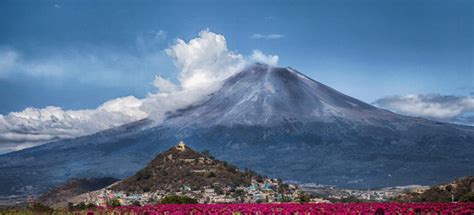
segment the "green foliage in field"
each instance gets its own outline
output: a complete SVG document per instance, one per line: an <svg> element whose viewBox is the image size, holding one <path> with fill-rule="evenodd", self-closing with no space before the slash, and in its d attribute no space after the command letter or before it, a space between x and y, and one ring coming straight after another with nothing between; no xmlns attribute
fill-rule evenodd
<svg viewBox="0 0 474 215"><path fill-rule="evenodd" d="M198 203L197 200L186 196L182 196L172 195L171 196L167 196L161 199L160 203L165 204L196 204Z"/></svg>
<svg viewBox="0 0 474 215"><path fill-rule="evenodd" d="M114 207L122 206L121 205L121 204L119 200L117 199L111 199L113 200L109 200L107 203L107 205Z"/></svg>

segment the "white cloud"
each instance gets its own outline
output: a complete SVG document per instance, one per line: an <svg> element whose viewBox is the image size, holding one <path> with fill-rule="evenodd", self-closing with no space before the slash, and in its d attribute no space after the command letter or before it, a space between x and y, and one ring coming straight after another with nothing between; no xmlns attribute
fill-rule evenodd
<svg viewBox="0 0 474 215"><path fill-rule="evenodd" d="M148 81L154 70L159 68L156 62L163 61L162 58L168 58L163 51L148 52L145 54L133 55L104 48L91 48L87 50L65 50L53 52L46 57L38 57L26 56L18 50L12 49L5 49L0 48L0 79L20 78L22 79L29 78L23 82L40 80L42 81L46 80L52 83L64 83L73 82L104 87L128 87Z"/></svg>
<svg viewBox="0 0 474 215"><path fill-rule="evenodd" d="M3 78L8 76L11 71L15 66L16 65L19 58L19 57L18 53L13 50L8 49L6 50L0 50L0 78Z"/></svg>
<svg viewBox="0 0 474 215"><path fill-rule="evenodd" d="M467 122L464 119L467 115L474 114L474 97L468 96L450 96L435 94L431 94L429 95L416 95L392 96L379 99L373 103L376 105L400 113L415 116L425 117L437 120L455 122Z"/></svg>
<svg viewBox="0 0 474 215"><path fill-rule="evenodd" d="M141 104L142 106L143 101L133 96L126 96L128 97L117 98L106 102L97 108L98 111L103 111L109 113L123 115L119 118L124 119L124 117L126 122L132 120L140 119L145 118L149 115L148 114L140 110ZM118 122L118 124L122 124L122 122ZM131 119L126 119L128 117Z"/></svg>
<svg viewBox="0 0 474 215"><path fill-rule="evenodd" d="M266 34L268 35L260 34L255 34L251 35L251 38L254 39L264 39L268 40L275 39L279 39L284 38L284 35L280 34Z"/></svg>
<svg viewBox="0 0 474 215"><path fill-rule="evenodd" d="M0 78L7 78L11 75L19 74L24 74L37 77L46 76L58 76L62 74L63 70L61 66L57 62L55 63L51 62L27 61L15 50L11 49L2 49L0 52Z"/></svg>
<svg viewBox="0 0 474 215"><path fill-rule="evenodd" d="M37 145L51 140L69 138L92 133L109 128L138 120L147 117L147 113L140 110L142 101L132 96L128 96L107 101L96 109L76 110L69 110L65 111L58 107L50 106L41 109L35 108L27 108L20 112L12 112L4 116L0 114L0 152L6 151L10 148L11 150L32 145Z"/></svg>
<svg viewBox="0 0 474 215"><path fill-rule="evenodd" d="M266 55L259 50L254 50L250 58L251 60L251 61L263 63L270 65L275 66L278 64L279 57L276 55Z"/></svg>
<svg viewBox="0 0 474 215"><path fill-rule="evenodd" d="M158 122L163 119L166 112L173 111L199 101L220 88L224 80L241 70L248 64L256 61L276 65L279 56L267 55L256 49L251 56L245 56L228 49L225 36L205 30L199 33L199 37L186 41L178 39L175 44L165 50L166 54L175 60L177 84L157 75L152 84L160 90L141 99L131 96L113 99L104 103L95 109L75 110L66 110L52 106L40 109L36 108L27 108L19 112L13 112L6 115L0 115L0 153L26 148L47 142L52 140L75 137L92 133L148 117ZM60 75L63 70L76 74L80 74L77 68L71 66L65 67L64 58L59 61L49 60L45 63L25 61L15 52L0 52L0 56L7 56L7 58L0 58L0 74L20 71L26 74L40 76ZM117 72L124 71L135 71L141 62L139 57L119 57L113 61L115 66L111 68L103 59L94 55L71 65L84 64L94 64L88 69L105 70L104 78L112 81ZM154 55L146 55L144 60L153 60ZM127 63L122 62L125 58Z"/></svg>
<svg viewBox="0 0 474 215"><path fill-rule="evenodd" d="M168 80L160 76L155 76L155 78L153 82L153 85L157 88L158 88L160 93L169 93L174 92L179 88L175 84Z"/></svg>
<svg viewBox="0 0 474 215"><path fill-rule="evenodd" d="M183 89L208 88L216 82L221 81L243 68L246 63L243 56L228 50L226 41L223 35L213 33L207 30L199 32L199 37L191 40L187 43L179 38L176 44L166 50L167 54L175 58L175 63L179 71L178 78Z"/></svg>
<svg viewBox="0 0 474 215"><path fill-rule="evenodd" d="M244 56L229 50L224 36L205 30L199 33L199 37L192 39L188 42L178 39L175 44L166 50L166 53L173 58L178 72L177 74L178 86L171 84L171 82L160 77L155 78L154 84L160 89L166 89L159 93L150 95L144 102L142 109L149 113L151 118L160 120L166 112L181 108L205 98L209 94L219 89L224 80L244 68L249 62Z"/></svg>

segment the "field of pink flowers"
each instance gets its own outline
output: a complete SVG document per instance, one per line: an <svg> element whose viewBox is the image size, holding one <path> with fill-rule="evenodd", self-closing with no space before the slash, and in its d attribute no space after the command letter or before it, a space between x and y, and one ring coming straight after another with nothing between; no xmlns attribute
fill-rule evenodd
<svg viewBox="0 0 474 215"><path fill-rule="evenodd" d="M278 214L285 215L318 215L323 214L340 215L344 214L357 215L388 214L402 214L439 215L452 215L456 214L469 215L474 215L474 203L309 203L307 204L163 204L140 206L127 206L102 208L98 208L88 211L87 215L98 214L106 214L110 213L119 214L143 214L156 215L160 214L167 215L185 215L189 214L196 215L202 215L207 214L211 215L224 214L233 215L237 214L268 215Z"/></svg>

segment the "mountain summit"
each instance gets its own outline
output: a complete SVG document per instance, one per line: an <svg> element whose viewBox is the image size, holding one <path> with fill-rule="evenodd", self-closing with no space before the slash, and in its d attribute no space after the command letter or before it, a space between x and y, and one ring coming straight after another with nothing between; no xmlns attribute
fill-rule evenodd
<svg viewBox="0 0 474 215"><path fill-rule="evenodd" d="M165 125L184 125L195 124L204 126L237 124L246 125L277 125L283 123L294 122L333 121L337 118L343 117L358 121L387 114L387 112L345 95L325 85L315 81L291 68L280 68L258 63L245 69L241 72L226 80L221 90L216 93L210 99L199 105L187 107L165 121Z"/></svg>
<svg viewBox="0 0 474 215"><path fill-rule="evenodd" d="M145 192L165 190L169 193L182 192L185 186L191 190L200 190L206 187L211 187L216 184L223 187L249 186L252 179L263 178L251 171L243 172L236 167L231 165L223 161L216 160L208 154L200 153L188 147L181 141L176 147L172 147L166 151L159 154L142 169L138 171L135 175L123 180L110 188L113 190L131 192Z"/></svg>
<svg viewBox="0 0 474 215"><path fill-rule="evenodd" d="M329 184L350 188L366 188L413 184L430 185L454 179L474 172L474 128L400 115L370 105L341 93L290 68L273 67L262 64L255 64L227 79L221 88L206 100L169 114L163 122L151 127L148 119L79 138L64 140L0 156L0 191L0 195L24 195L41 192L52 186L73 177L106 177L125 178L131 176L159 153L174 145L180 139L192 143L191 147L197 150L209 150L217 159L229 161L241 168L249 168L267 176L307 183Z"/></svg>

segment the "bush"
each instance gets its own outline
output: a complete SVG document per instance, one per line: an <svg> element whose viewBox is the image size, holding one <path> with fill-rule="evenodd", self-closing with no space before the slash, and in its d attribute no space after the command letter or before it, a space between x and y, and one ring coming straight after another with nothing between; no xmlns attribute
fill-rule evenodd
<svg viewBox="0 0 474 215"><path fill-rule="evenodd" d="M359 203L368 202L367 200L356 198L358 197L352 196L348 196L350 197L346 197L339 199L329 198L329 200L333 203Z"/></svg>
<svg viewBox="0 0 474 215"><path fill-rule="evenodd" d="M53 209L47 206L40 203L35 203L28 208L36 214L48 213L52 213L53 211Z"/></svg>
<svg viewBox="0 0 474 215"><path fill-rule="evenodd" d="M134 201L133 201L132 205L135 206L141 206L140 202L136 200Z"/></svg>
<svg viewBox="0 0 474 215"><path fill-rule="evenodd" d="M113 200L109 200L107 203L107 205L114 207L122 206L121 205L121 204L119 200L117 199L111 199Z"/></svg>
<svg viewBox="0 0 474 215"><path fill-rule="evenodd" d="M148 171L143 169L136 173L137 179L138 180L144 180L148 179L152 177L151 173Z"/></svg>
<svg viewBox="0 0 474 215"><path fill-rule="evenodd" d="M459 201L464 202L474 202L474 193L468 193L460 197Z"/></svg>
<svg viewBox="0 0 474 215"><path fill-rule="evenodd" d="M300 203L307 203L311 201L311 197L310 196L303 193L299 195L298 200Z"/></svg>
<svg viewBox="0 0 474 215"><path fill-rule="evenodd" d="M81 202L73 207L76 209L83 210L84 210L88 207L86 206L85 202Z"/></svg>
<svg viewBox="0 0 474 215"><path fill-rule="evenodd" d="M212 172L209 172L205 173L205 177L210 178L216 177L216 174L215 173L211 171Z"/></svg>
<svg viewBox="0 0 474 215"><path fill-rule="evenodd" d="M75 205L71 202L68 202L67 207L67 208L69 211L80 210L84 210L93 208L98 207L95 204L91 203L86 204L85 202L81 202Z"/></svg>
<svg viewBox="0 0 474 215"><path fill-rule="evenodd" d="M224 194L224 190L219 186L214 186L213 189L214 187L214 192L219 195L223 195Z"/></svg>
<svg viewBox="0 0 474 215"><path fill-rule="evenodd" d="M72 202L68 202L67 204L67 208L69 211L74 210L74 204Z"/></svg>
<svg viewBox="0 0 474 215"><path fill-rule="evenodd" d="M186 196L182 196L172 195L171 196L167 196L161 199L160 203L163 204L196 204L198 203L197 200Z"/></svg>

